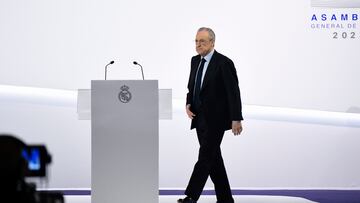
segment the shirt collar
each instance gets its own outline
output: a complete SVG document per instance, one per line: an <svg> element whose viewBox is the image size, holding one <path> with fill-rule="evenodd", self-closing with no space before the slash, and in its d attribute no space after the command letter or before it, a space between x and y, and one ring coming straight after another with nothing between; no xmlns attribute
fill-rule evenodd
<svg viewBox="0 0 360 203"><path fill-rule="evenodd" d="M201 57L203 58L207 61L205 62L209 62L211 59L214 53L215 49L213 49L213 50L206 55L207 56Z"/></svg>

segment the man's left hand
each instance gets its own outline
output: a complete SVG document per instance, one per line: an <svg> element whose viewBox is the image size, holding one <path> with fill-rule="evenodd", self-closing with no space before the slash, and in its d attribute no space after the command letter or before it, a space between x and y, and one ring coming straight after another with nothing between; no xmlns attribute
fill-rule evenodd
<svg viewBox="0 0 360 203"><path fill-rule="evenodd" d="M242 131L243 130L241 121L232 121L232 131L235 136L240 135Z"/></svg>

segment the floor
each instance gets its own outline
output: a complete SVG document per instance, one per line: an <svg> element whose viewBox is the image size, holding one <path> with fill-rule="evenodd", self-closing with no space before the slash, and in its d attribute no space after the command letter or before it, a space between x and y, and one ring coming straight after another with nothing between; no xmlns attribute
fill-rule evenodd
<svg viewBox="0 0 360 203"><path fill-rule="evenodd" d="M314 203L316 202L312 201L302 198L297 197L277 196L254 195L237 195L239 196L234 196L235 202L238 203ZM65 203L91 203L91 196L84 195L80 196L71 196L67 195L69 196L65 196ZM159 203L176 203L176 200L180 197L178 196L163 196L163 195L159 197ZM205 195L207 196L203 196L199 199L198 203L215 203L216 201L216 197L211 195Z"/></svg>

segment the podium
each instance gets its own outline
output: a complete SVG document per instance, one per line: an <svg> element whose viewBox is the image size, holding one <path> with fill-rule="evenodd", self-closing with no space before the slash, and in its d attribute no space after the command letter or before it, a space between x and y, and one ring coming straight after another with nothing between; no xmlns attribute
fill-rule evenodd
<svg viewBox="0 0 360 203"><path fill-rule="evenodd" d="M158 188L159 170L158 166L159 144L159 98L158 81L154 80L113 80L107 81L95 80L91 82L91 120L92 152L92 185L91 194L93 203L111 203L116 202L137 203L141 202L154 203L158 203Z"/></svg>

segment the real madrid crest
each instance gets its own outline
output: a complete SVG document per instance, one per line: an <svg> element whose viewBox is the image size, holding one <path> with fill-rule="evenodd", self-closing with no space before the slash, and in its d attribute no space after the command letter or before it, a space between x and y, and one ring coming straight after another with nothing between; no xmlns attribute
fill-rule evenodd
<svg viewBox="0 0 360 203"><path fill-rule="evenodd" d="M127 103L131 100L132 96L130 90L129 92L129 87L125 85L124 85L120 88L121 90L118 95L118 99L123 103Z"/></svg>

